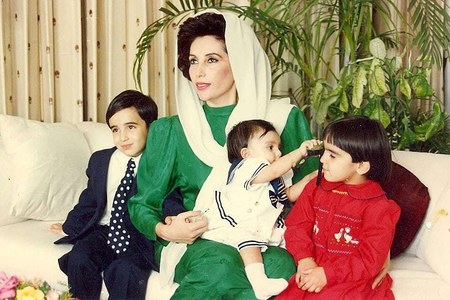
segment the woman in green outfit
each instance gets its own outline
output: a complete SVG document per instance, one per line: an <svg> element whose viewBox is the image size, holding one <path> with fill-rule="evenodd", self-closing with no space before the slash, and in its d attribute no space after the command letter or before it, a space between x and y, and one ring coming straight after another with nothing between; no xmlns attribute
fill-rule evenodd
<svg viewBox="0 0 450 300"><path fill-rule="evenodd" d="M162 249L170 242L187 244L187 249L176 267L174 281L179 285L171 299L254 299L255 295L246 277L241 259L237 250L231 246L198 238L208 227L206 219L188 223L189 218L199 216L201 208L196 206L196 199L199 193L208 193L223 182L229 166L225 144L227 133L232 126L243 120L259 118L269 120L281 134L284 154L298 147L305 140L312 138L306 118L300 110L282 100L271 100L271 74L269 61L251 28L235 15L214 10L207 10L188 19L181 26L178 35L178 71L176 77L176 98L178 115L159 119L152 124L148 137L145 151L141 159L137 176L138 192L129 202L130 215L134 224L148 239L156 241L156 260L160 262ZM288 279L296 270L295 263L284 248L270 247L263 255L267 276ZM182 202L187 211L178 214L168 226L161 222L163 198L175 188L179 187L183 198ZM317 164L307 161L298 174L294 174L293 181L296 182L316 168Z"/></svg>

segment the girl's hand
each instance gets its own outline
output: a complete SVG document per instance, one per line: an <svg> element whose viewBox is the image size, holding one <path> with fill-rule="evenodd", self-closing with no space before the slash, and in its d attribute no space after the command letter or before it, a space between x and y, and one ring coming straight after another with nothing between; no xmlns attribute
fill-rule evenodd
<svg viewBox="0 0 450 300"><path fill-rule="evenodd" d="M55 233L63 235L64 234L62 228L62 223L53 223L55 224L51 224L49 228L50 231Z"/></svg>
<svg viewBox="0 0 450 300"><path fill-rule="evenodd" d="M374 289L378 287L380 285L387 274L389 270L390 266L390 251L380 271L377 275L372 285L372 289Z"/></svg>
<svg viewBox="0 0 450 300"><path fill-rule="evenodd" d="M301 280L299 284L298 283L298 287L305 291L319 293L327 283L327 281L325 273L323 268L321 267L316 267L308 270L302 271L301 276Z"/></svg>
<svg viewBox="0 0 450 300"><path fill-rule="evenodd" d="M308 257L301 259L298 261L297 272L295 278L297 285L300 283L302 274L303 271L308 270L314 268L318 266L314 259L311 257Z"/></svg>
<svg viewBox="0 0 450 300"><path fill-rule="evenodd" d="M165 240L180 243L191 244L206 231L208 227L208 223L206 218L201 217L201 211L187 211L175 216L170 218L170 224L166 224L160 223L156 226L156 234ZM193 219L196 222L192 222Z"/></svg>

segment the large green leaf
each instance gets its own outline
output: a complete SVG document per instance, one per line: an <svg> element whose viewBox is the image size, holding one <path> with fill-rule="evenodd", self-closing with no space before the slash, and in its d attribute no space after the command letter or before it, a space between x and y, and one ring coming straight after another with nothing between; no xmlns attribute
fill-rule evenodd
<svg viewBox="0 0 450 300"><path fill-rule="evenodd" d="M377 65L378 66L375 66L370 77L369 81L369 85L371 92L378 96L382 96L386 93L388 92L388 88L386 84L385 75L384 71L381 66Z"/></svg>
<svg viewBox="0 0 450 300"><path fill-rule="evenodd" d="M361 105L363 101L364 88L367 83L367 72L364 68L360 67L357 71L354 80L354 82L352 94L352 103L354 107L359 108Z"/></svg>
<svg viewBox="0 0 450 300"><path fill-rule="evenodd" d="M433 106L432 116L426 119L426 121L421 124L414 126L415 133L419 135L421 140L425 141L429 139L440 130L445 126L445 116L442 111L440 104L436 103Z"/></svg>

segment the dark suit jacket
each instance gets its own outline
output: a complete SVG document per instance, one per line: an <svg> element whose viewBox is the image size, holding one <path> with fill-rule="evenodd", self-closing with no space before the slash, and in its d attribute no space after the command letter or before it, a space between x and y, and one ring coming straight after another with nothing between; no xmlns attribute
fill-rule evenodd
<svg viewBox="0 0 450 300"><path fill-rule="evenodd" d="M109 163L112 155L116 148L117 147L101 150L93 153L89 161L86 173L88 180L87 187L80 195L78 204L69 213L66 220L63 225L63 231L68 235L54 242L57 244L73 244L84 237L97 227L96 226L101 219L106 208L107 200L107 193L106 193ZM154 254L154 242L148 239L138 231L132 224L128 213L126 212L124 221L132 240L137 246L139 250L155 271L159 269L155 261ZM137 189L136 179L130 195L135 194Z"/></svg>

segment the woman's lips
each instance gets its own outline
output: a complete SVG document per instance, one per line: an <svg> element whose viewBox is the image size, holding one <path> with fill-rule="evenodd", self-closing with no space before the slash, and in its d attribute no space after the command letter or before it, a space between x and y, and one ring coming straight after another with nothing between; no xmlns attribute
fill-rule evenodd
<svg viewBox="0 0 450 300"><path fill-rule="evenodd" d="M205 83L199 82L200 83L196 83L196 86L197 90L203 90L209 87L210 85L209 83Z"/></svg>

